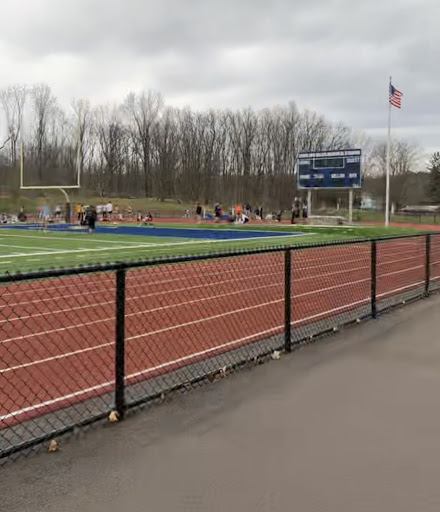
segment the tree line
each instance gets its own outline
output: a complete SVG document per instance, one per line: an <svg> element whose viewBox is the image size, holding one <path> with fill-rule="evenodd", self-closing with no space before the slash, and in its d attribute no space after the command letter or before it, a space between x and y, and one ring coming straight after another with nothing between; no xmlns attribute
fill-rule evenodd
<svg viewBox="0 0 440 512"><path fill-rule="evenodd" d="M66 185L75 183L79 171L82 185L89 193L105 196L140 196L196 202L233 204L238 201L278 208L289 208L296 194L294 171L298 152L348 149L359 146L363 151L364 189L379 197L383 196L386 153L386 145L339 123L332 122L319 113L300 109L293 101L283 106L256 110L250 108L196 111L189 108L174 108L166 104L160 92L152 90L129 93L120 103L92 106L87 99L73 100L69 109L63 109L48 84L38 84L34 86L14 85L0 90L0 105L3 113L0 133L6 133L5 141L0 142L0 182L4 192L16 190L21 140L23 149L25 185ZM401 203L415 198L414 173L420 169L420 150L415 144L401 140L394 140L391 148L392 202ZM336 193L322 192L330 200Z"/></svg>

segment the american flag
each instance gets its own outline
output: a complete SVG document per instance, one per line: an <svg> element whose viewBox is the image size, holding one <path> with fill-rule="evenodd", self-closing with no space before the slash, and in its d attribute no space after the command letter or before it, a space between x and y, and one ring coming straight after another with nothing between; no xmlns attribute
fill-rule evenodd
<svg viewBox="0 0 440 512"><path fill-rule="evenodd" d="M390 84L389 95L389 100L390 104L394 106L394 107L401 108L401 99L403 95L403 93L395 88L392 84Z"/></svg>

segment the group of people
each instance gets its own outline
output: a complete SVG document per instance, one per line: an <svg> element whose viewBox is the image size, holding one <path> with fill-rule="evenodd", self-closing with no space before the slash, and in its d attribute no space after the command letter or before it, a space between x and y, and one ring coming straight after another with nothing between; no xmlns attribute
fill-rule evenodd
<svg viewBox="0 0 440 512"><path fill-rule="evenodd" d="M44 222L48 222L61 221L62 219L62 214L63 210L60 204L56 204L53 213L50 204L46 201L45 201L37 207L37 215L38 219ZM23 211L19 212L23 214Z"/></svg>
<svg viewBox="0 0 440 512"><path fill-rule="evenodd" d="M213 218L215 223L221 220L227 220L231 222L246 223L252 220L273 220L282 222L283 210L270 213L264 217L264 211L262 206L253 208L249 203L241 204L236 204L229 212L225 212L220 203L215 203L214 208L214 213L207 214L207 217ZM292 206L291 213L291 223L294 224L299 218L308 219L308 208L307 201L295 196ZM203 217L203 210L201 204L197 203L195 210L196 221L200 223ZM185 217L190 217L189 210L185 210Z"/></svg>
<svg viewBox="0 0 440 512"><path fill-rule="evenodd" d="M77 220L81 226L88 226L90 234L95 231L96 223L98 219L98 215L97 210L94 206L88 205L78 204L76 207Z"/></svg>
<svg viewBox="0 0 440 512"><path fill-rule="evenodd" d="M235 214L236 218L244 217L248 220L252 217L256 220L262 220L264 212L263 211L263 206L257 207L253 209L249 203L243 204L245 205L237 204L233 209L233 214Z"/></svg>
<svg viewBox="0 0 440 512"><path fill-rule="evenodd" d="M213 218L215 222L219 222L222 220L226 220L231 222L246 223L252 218L256 220L263 220L263 207L252 208L249 203L243 204L237 204L228 211L225 211L220 203L215 203L213 214L208 212L206 214L207 218ZM198 223L200 223L204 215L202 206L198 202L195 208L195 218ZM190 212L186 208L184 215L185 218L190 218Z"/></svg>
<svg viewBox="0 0 440 512"><path fill-rule="evenodd" d="M80 204L80 203L76 205L75 210L77 215L77 219L79 223L83 226L86 222L87 211L93 207L96 213L97 220L107 221L111 219L113 214L119 215L119 209L116 205L113 213L113 206L112 202L105 203L99 204L96 207L96 208L89 205Z"/></svg>
<svg viewBox="0 0 440 512"><path fill-rule="evenodd" d="M144 215L140 212L138 212L137 217L137 222L141 223L145 225L150 225L153 221L153 217L151 213L152 212L149 212L145 215Z"/></svg>

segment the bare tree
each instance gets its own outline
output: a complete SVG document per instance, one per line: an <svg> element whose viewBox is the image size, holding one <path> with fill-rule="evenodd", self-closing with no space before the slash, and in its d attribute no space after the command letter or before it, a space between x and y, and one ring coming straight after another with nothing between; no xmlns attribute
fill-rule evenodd
<svg viewBox="0 0 440 512"><path fill-rule="evenodd" d="M76 100L75 98L72 102L72 108L74 112L74 121L72 129L75 149L75 164L76 172L81 175L93 158L94 143L92 129L92 115L90 103L88 100L82 99Z"/></svg>
<svg viewBox="0 0 440 512"><path fill-rule="evenodd" d="M15 166L17 159L17 144L21 134L23 119L23 115L28 89L26 85L15 84L0 91L0 101L4 111L6 119L8 133L8 137L1 149L5 146L7 142L10 142L10 161L12 166Z"/></svg>
<svg viewBox="0 0 440 512"><path fill-rule="evenodd" d="M401 175L410 172L417 171L420 163L420 148L415 144L401 140L395 140L391 142L390 151L390 175L393 176ZM380 141L375 145L372 156L373 160L372 170L372 174L385 176L386 170L386 165L387 143L384 141Z"/></svg>
<svg viewBox="0 0 440 512"><path fill-rule="evenodd" d="M36 150L37 168L37 176L40 183L43 181L43 169L45 162L48 136L49 134L48 129L49 121L56 111L57 107L57 101L48 85L44 84L38 84L32 88L31 93L35 118L35 128L34 137Z"/></svg>
<svg viewBox="0 0 440 512"><path fill-rule="evenodd" d="M123 106L125 113L128 115L130 123L130 132L135 142L134 146L136 153L140 160L144 179L144 191L145 197L148 197L150 190L151 172L152 164L152 130L164 106L163 96L159 92L148 90L138 94L131 92L125 99Z"/></svg>
<svg viewBox="0 0 440 512"><path fill-rule="evenodd" d="M176 176L178 168L178 148L179 136L177 128L176 115L176 110L171 108L166 108L163 113L161 119L156 122L153 129L153 135L154 155L153 160L155 164L155 172L157 191L157 196L162 200L168 197L176 197Z"/></svg>
<svg viewBox="0 0 440 512"><path fill-rule="evenodd" d="M398 206L400 206L407 202L410 193L410 189L414 173L419 170L420 158L420 150L417 145L407 141L399 140L395 140L391 142L390 151L390 201ZM369 186L371 191L375 196L383 199L385 190L386 166L387 144L384 140L376 143L372 152L369 176L370 177Z"/></svg>
<svg viewBox="0 0 440 512"><path fill-rule="evenodd" d="M68 115L58 107L56 99L47 85L40 84L32 88L13 86L0 91L0 103L7 125L5 141L0 141L0 149L9 148L2 158L2 180L10 187L14 184L10 163L15 164L17 157L17 142L23 135L23 114L27 94L31 97L33 130L26 140L26 165L41 184L64 171L72 184L72 172L78 170L91 190L110 193L126 193L165 198L173 197L185 200L221 201L225 207L236 201L247 201L271 208L287 208L296 192L294 170L298 152L342 149L350 147L361 147L363 151L363 165L368 184L377 188L377 195L382 193L385 167L386 147L384 143L374 141L363 133L355 133L343 124L331 122L319 113L299 110L295 103L257 111L250 109L197 111L167 108L160 92L150 90L128 94L121 105L92 108L87 100L73 100L73 114ZM392 201L398 203L410 200L416 181L414 171L418 171L419 149L409 142L394 140L391 153ZM43 170L47 175L43 180Z"/></svg>

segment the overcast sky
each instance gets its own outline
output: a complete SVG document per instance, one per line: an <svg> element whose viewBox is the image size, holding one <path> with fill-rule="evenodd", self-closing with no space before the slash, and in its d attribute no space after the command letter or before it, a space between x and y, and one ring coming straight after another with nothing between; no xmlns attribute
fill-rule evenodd
<svg viewBox="0 0 440 512"><path fill-rule="evenodd" d="M440 150L440 0L244 0L17 0L2 3L2 29L0 33L0 84L47 82L62 103L68 105L73 97L85 97L97 103L122 99L129 90L156 89L163 93L167 103L179 106L188 105L195 109L214 107L235 108L249 106L258 108L296 101L299 107L313 109L334 120L379 136L386 133L388 110L388 79L392 73L394 85L404 93L402 110L393 109L393 129L395 134L411 138L428 150Z"/></svg>

